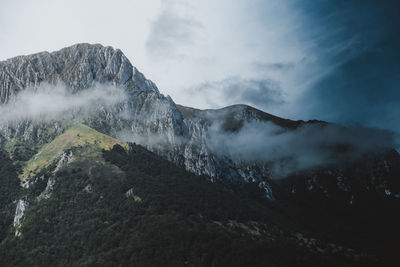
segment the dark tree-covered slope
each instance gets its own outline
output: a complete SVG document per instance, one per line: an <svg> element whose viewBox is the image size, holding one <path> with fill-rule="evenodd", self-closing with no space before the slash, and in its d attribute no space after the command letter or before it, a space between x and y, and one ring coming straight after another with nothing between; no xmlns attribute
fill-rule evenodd
<svg viewBox="0 0 400 267"><path fill-rule="evenodd" d="M43 199L36 199L43 187L31 188L30 199L35 199L26 213L21 228L21 236L15 237L11 234L0 244L0 266L7 266L175 266L339 266L351 266L356 258L340 253L323 253L300 244L296 233L289 228L281 228L269 217L277 215L273 208L268 206L257 186L246 190L236 189L226 184L210 182L208 178L191 174L182 169L137 145L133 145L127 150L116 144L111 151L103 151L104 162L99 158L79 158L79 155L86 155L93 148L87 147L74 148L73 153L77 159L57 172L51 197ZM40 174L52 176L45 171Z"/></svg>

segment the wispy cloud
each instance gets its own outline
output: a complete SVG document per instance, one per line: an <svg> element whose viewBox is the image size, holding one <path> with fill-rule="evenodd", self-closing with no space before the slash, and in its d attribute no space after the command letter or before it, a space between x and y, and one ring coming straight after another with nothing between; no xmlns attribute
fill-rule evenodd
<svg viewBox="0 0 400 267"><path fill-rule="evenodd" d="M126 95L123 89L111 86L103 85L98 85L80 92L72 94L71 90L60 83L59 85L43 84L37 88L29 88L23 91L18 94L6 104L0 105L0 124L6 124L16 122L23 120L42 121L60 120L72 117L78 115L84 115L95 110L98 107L110 107L126 99Z"/></svg>
<svg viewBox="0 0 400 267"><path fill-rule="evenodd" d="M252 63L253 67L256 71L262 71L265 73L267 73L269 71L287 71L291 70L296 67L297 63L293 62L278 62L270 63L264 62L256 61Z"/></svg>
<svg viewBox="0 0 400 267"><path fill-rule="evenodd" d="M202 26L201 23L187 15L181 11L182 7L186 10L187 6L182 1L170 0L162 0L162 8L160 14L153 22L150 27L150 33L146 42L146 51L153 59L178 58L186 57L180 50L181 47L193 43L196 35L196 31Z"/></svg>
<svg viewBox="0 0 400 267"><path fill-rule="evenodd" d="M284 103L284 99L282 91L278 83L269 79L263 79L259 80L255 79L245 79L238 77L232 77L219 81L209 81L201 84L190 89L191 94L195 97L201 95L210 106L217 108L228 105L237 104L248 104L265 110L278 105Z"/></svg>
<svg viewBox="0 0 400 267"><path fill-rule="evenodd" d="M236 132L225 132L220 125L214 125L210 130L208 144L213 151L219 155L227 156L236 160L246 162L259 162L269 164L275 178L283 177L294 172L306 170L312 168L327 166L341 162L344 163L359 159L366 153L374 151L382 151L382 149L393 149L396 145L395 135L391 132L379 130L371 128L355 127L346 127L335 125L322 125L318 124L308 125L304 125L295 130L286 130L270 122L253 122L244 124L242 128Z"/></svg>

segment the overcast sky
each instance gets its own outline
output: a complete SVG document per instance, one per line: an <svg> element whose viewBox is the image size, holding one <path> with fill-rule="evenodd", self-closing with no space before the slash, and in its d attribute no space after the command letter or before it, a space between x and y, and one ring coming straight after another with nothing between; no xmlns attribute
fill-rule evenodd
<svg viewBox="0 0 400 267"><path fill-rule="evenodd" d="M317 0L313 1L299 0L164 0L128 1L38 0L34 1L0 0L0 59L47 50L52 51L80 42L99 43L121 49L136 67L159 86L160 91L171 96L177 103L200 108L217 108L232 104L242 103L249 104L270 113L294 119L318 119L346 123L356 123L400 131L400 5L398 0Z"/></svg>

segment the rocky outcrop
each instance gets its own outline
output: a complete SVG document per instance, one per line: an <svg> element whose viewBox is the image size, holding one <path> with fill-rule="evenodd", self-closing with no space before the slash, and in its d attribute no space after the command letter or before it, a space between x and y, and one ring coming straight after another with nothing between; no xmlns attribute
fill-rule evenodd
<svg viewBox="0 0 400 267"><path fill-rule="evenodd" d="M21 199L18 201L15 213L13 225L15 229L15 236L20 236L21 232L20 233L20 228L25 211L28 208L29 204L26 197L22 199Z"/></svg>
<svg viewBox="0 0 400 267"><path fill-rule="evenodd" d="M63 167L67 165L72 162L73 158L73 152L71 151L64 151L52 173L54 174L48 178L46 186L44 190L37 198L39 200L46 199L50 198L52 192L55 184L56 183L56 179L55 174Z"/></svg>
<svg viewBox="0 0 400 267"><path fill-rule="evenodd" d="M116 86L122 86L130 90L149 91L157 91L156 86L137 71L119 49L114 49L111 47L105 47L99 44L94 45L88 44L77 44L52 53L46 52L39 53L27 56L21 56L9 59L0 63L0 103L7 103L20 91L31 87L36 88L43 82L54 84L61 82L73 91L78 91L92 86L96 83L110 83Z"/></svg>
<svg viewBox="0 0 400 267"><path fill-rule="evenodd" d="M73 152L71 151L64 151L59 161L58 162L56 167L53 173L56 173L62 167L72 162L73 158Z"/></svg>
<svg viewBox="0 0 400 267"><path fill-rule="evenodd" d="M80 91L91 87L97 84L107 84L123 88L132 95L136 95L142 92L159 94L158 88L133 66L120 50L109 47L105 47L99 44L94 45L88 44L77 44L52 53L44 52L26 56L20 56L0 62L0 103L8 103L13 100L20 91L28 89L36 90L42 84L56 85L61 83L64 86L72 93ZM0 133L6 140L10 140L23 136L25 142L34 142L41 141L46 138L45 142L49 141L60 133L50 136L41 136L44 128L54 127L57 131L61 126L56 122L47 123L39 122L34 124L30 121L19 121L17 122L10 122L0 125Z"/></svg>
<svg viewBox="0 0 400 267"><path fill-rule="evenodd" d="M56 180L55 174L64 166L72 162L73 158L73 151L65 151L60 158L57 164L50 177L46 177L43 175L36 177L31 178L24 181L23 186L25 189L29 189L30 187L38 184L42 182L42 183L47 181L45 189L41 192L39 196L37 196L36 201L40 201L41 200L50 198L52 192L55 184ZM21 231L20 227L23 220L26 209L28 208L30 203L35 202L29 194L22 198L18 201L15 213L13 225L15 229L15 236L21 236Z"/></svg>

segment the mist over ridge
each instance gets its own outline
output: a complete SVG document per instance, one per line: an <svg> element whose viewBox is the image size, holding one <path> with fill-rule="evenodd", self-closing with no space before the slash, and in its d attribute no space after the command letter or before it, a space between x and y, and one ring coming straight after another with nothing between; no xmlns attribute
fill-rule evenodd
<svg viewBox="0 0 400 267"><path fill-rule="evenodd" d="M81 91L73 93L69 87L62 83L53 84L43 83L38 88L27 88L16 95L5 104L0 105L0 113L3 114L0 119L0 124L16 123L23 120L41 122L60 121L66 119L71 119L75 117L84 117L91 113L95 112L97 107L110 108L115 105L126 101L127 95L125 91L121 88L110 85L99 84Z"/></svg>
<svg viewBox="0 0 400 267"><path fill-rule="evenodd" d="M397 147L396 136L393 132L358 126L343 126L328 123L292 121L289 128L282 124L285 120L260 111L263 115L259 117L253 108L249 107L251 113L246 113L240 105L217 110L202 111L190 118L184 118L172 99L160 94L155 84L145 78L129 61L120 50L99 45L79 44L51 53L40 53L29 56L21 56L1 62L9 70L17 71L15 77L4 71L1 75L8 75L8 82L3 83L1 94L8 101L0 106L0 111L3 115L0 119L0 124L5 125L21 121L49 122L77 118L94 120L99 130L125 141L138 143L161 152L164 148L172 149L191 145L195 137L195 147L199 146L219 158L228 158L242 164L257 162L268 167L273 177L284 177L294 172L360 159L363 155ZM229 120L238 125L233 131L223 127ZM192 126L201 127L200 137L196 135L197 130ZM95 121L105 121L106 125L101 126ZM203 170L214 175L212 170ZM194 161L186 165L198 164ZM53 66L50 70L45 64ZM38 73L32 75L32 69Z"/></svg>

